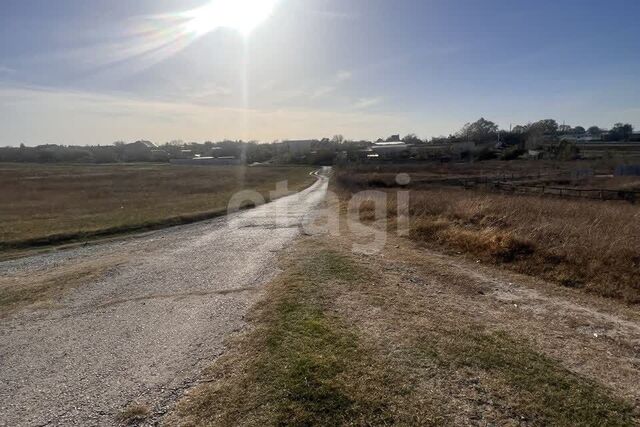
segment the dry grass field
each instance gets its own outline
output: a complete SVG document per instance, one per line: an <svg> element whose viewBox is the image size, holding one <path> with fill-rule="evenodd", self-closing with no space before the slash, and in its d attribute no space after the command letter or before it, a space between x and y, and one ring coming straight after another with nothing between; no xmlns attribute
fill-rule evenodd
<svg viewBox="0 0 640 427"><path fill-rule="evenodd" d="M197 167L150 164L96 166L92 165L37 165L3 164L0 168L0 196L2 203L0 214L0 250L65 242L71 240L176 224L207 218L226 212L227 204L232 194L243 189L257 190L267 199L279 181L288 180L290 190L297 191L315 181L310 175L311 167Z"/></svg>
<svg viewBox="0 0 640 427"><path fill-rule="evenodd" d="M377 174L381 175L401 173L408 173L416 179L432 177L449 178L473 176L534 175L540 174L544 175L564 173L569 173L574 170L592 169L598 174L611 173L617 165L625 162L615 160L591 160L587 161L563 162L550 160L538 161L505 161L495 160L470 163L446 163L424 162L373 164L367 165L349 166L349 170L362 174Z"/></svg>
<svg viewBox="0 0 640 427"><path fill-rule="evenodd" d="M412 222L411 237L415 240L467 254L480 260L501 264L521 272L542 277L567 287L578 288L603 296L617 298L630 303L640 303L640 206L618 201L609 202L498 194L480 191L432 185L421 185L411 189L410 213ZM339 172L336 182L344 198L362 189L376 189L389 192L388 213L392 217L396 214L394 182L389 173L372 173L368 171Z"/></svg>

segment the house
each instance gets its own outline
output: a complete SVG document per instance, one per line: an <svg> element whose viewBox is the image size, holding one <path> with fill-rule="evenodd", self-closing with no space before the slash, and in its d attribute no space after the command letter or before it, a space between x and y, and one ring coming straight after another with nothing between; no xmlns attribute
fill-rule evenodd
<svg viewBox="0 0 640 427"><path fill-rule="evenodd" d="M389 159L408 158L410 155L410 149L411 145L409 145L403 142L397 142L378 142L374 143L371 147L373 154L377 154L379 158L385 159Z"/></svg>
<svg viewBox="0 0 640 427"><path fill-rule="evenodd" d="M603 138L602 134L598 135L585 134L579 136L577 142L581 143L596 142L600 142L604 139Z"/></svg>
<svg viewBox="0 0 640 427"><path fill-rule="evenodd" d="M189 149L184 149L184 148L179 150L176 156L176 158L185 159L190 159L194 157L193 151Z"/></svg>
<svg viewBox="0 0 640 427"><path fill-rule="evenodd" d="M458 158L463 157L464 153L469 153L475 149L475 145L473 142L466 141L462 142L442 143L437 143L418 145L411 147L412 156L419 159L438 159L443 157L441 156L450 156Z"/></svg>
<svg viewBox="0 0 640 427"><path fill-rule="evenodd" d="M209 157L198 156L188 159L180 159L178 158L169 160L171 164L180 165L212 166L230 166L239 165L243 164L243 161L233 156L229 156L214 158L216 157Z"/></svg>

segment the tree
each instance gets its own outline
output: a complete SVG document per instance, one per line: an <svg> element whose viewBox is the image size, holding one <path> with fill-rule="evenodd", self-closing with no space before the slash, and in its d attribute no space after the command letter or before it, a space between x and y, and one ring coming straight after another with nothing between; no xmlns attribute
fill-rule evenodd
<svg viewBox="0 0 640 427"><path fill-rule="evenodd" d="M508 146L516 146L523 147L526 140L525 132L518 132L514 130L510 131L502 130L499 133L500 137L500 141L504 144Z"/></svg>
<svg viewBox="0 0 640 427"><path fill-rule="evenodd" d="M586 131L584 127L580 126L575 126L577 127L573 128L573 133L576 134L582 134L586 133Z"/></svg>
<svg viewBox="0 0 640 427"><path fill-rule="evenodd" d="M408 144L421 144L423 141L415 135L416 134L411 133L402 138L402 141Z"/></svg>
<svg viewBox="0 0 640 427"><path fill-rule="evenodd" d="M546 120L541 120L528 126L530 131L535 131L540 132L544 135L554 136L558 134L559 127L556 121L552 119L544 119Z"/></svg>
<svg viewBox="0 0 640 427"><path fill-rule="evenodd" d="M344 138L343 135L336 135L332 137L331 142L337 144L341 144L344 142Z"/></svg>
<svg viewBox="0 0 640 427"><path fill-rule="evenodd" d="M617 140L628 141L633 132L633 126L630 124L616 123L611 131L612 136Z"/></svg>
<svg viewBox="0 0 640 427"><path fill-rule="evenodd" d="M478 161L482 161L495 159L497 157L496 153L487 146L486 146L479 151L475 153L475 156Z"/></svg>
<svg viewBox="0 0 640 427"><path fill-rule="evenodd" d="M526 129L524 148L529 149L535 149L541 146L548 139L556 137L558 133L559 127L556 121L552 119L545 119L529 124L525 127Z"/></svg>
<svg viewBox="0 0 640 427"><path fill-rule="evenodd" d="M566 125L565 124L558 126L558 132L561 134L565 134L570 133L572 132L572 128L570 125Z"/></svg>
<svg viewBox="0 0 640 427"><path fill-rule="evenodd" d="M604 132L597 126L592 126L588 128L587 132L589 135L596 136L600 135Z"/></svg>
<svg viewBox="0 0 640 427"><path fill-rule="evenodd" d="M499 129L498 125L491 121L481 118L473 123L466 123L458 133L459 137L472 141L479 142L491 142L496 139Z"/></svg>

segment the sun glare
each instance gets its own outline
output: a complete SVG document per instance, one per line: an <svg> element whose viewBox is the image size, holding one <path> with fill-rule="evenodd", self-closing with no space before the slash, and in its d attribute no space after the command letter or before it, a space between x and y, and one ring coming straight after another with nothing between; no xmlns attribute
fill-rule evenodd
<svg viewBox="0 0 640 427"><path fill-rule="evenodd" d="M228 28L233 29L245 35L250 33L271 15L278 0L212 0L207 4L199 8L184 12L183 16L188 20L185 24L186 31L198 36L206 34L219 28Z"/></svg>

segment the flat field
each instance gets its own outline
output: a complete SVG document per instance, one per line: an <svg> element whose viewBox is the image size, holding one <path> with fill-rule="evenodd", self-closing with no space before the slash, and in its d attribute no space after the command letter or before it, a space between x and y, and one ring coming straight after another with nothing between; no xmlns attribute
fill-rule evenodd
<svg viewBox="0 0 640 427"><path fill-rule="evenodd" d="M564 286L636 304L640 302L640 206L623 201L601 201L507 194L418 182L414 180L409 186L401 188L410 192L411 239L426 245L434 245L487 262L503 265L519 272L541 277ZM404 169L392 166L380 168L376 173L369 170L344 170L337 173L336 188L344 200L360 190L377 189L387 193L388 213L392 221L396 216L395 191L401 189L395 182L395 174ZM430 175L448 177L447 169L437 164L431 169L423 164L422 169L405 169L412 177ZM576 164L568 163L543 169L542 173L560 169L566 170ZM537 165L529 169L524 162L518 165L524 173L536 170ZM461 168L457 173L472 173ZM476 173L480 166L472 166Z"/></svg>
<svg viewBox="0 0 640 427"><path fill-rule="evenodd" d="M215 216L226 212L228 201L235 192L245 189L258 191L268 200L270 191L275 191L277 182L287 180L289 191L298 191L314 182L311 167L252 167L236 166L214 167L195 167L158 164L99 165L68 165L0 164L0 197L2 204L0 211L0 249L10 249L70 241L83 238L178 224Z"/></svg>

